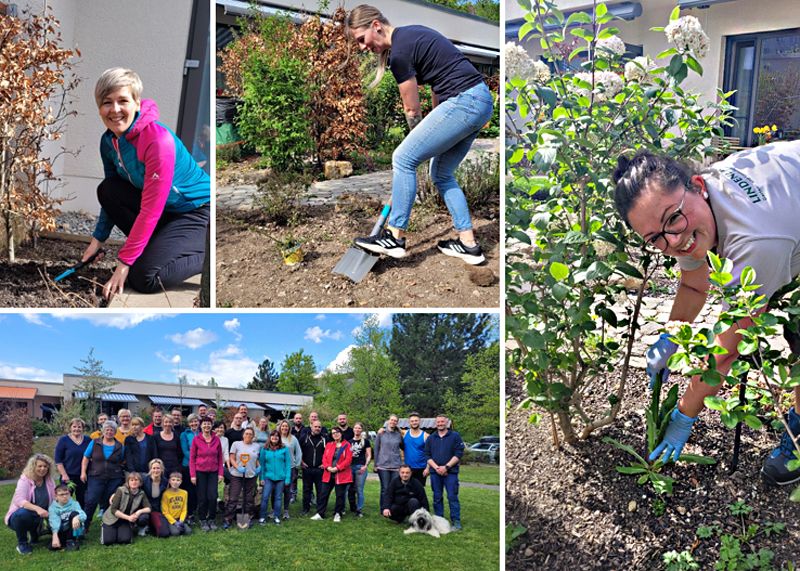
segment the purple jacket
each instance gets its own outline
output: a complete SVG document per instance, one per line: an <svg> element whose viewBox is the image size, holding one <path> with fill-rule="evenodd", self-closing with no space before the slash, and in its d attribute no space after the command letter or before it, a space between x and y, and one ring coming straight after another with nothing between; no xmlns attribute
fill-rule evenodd
<svg viewBox="0 0 800 571"><path fill-rule="evenodd" d="M219 476L223 476L223 454L221 442L219 438L216 434L212 434L211 442L207 443L202 434L198 434L193 438L190 449L190 459L189 463L190 473L190 477L195 478L198 471L203 472L217 472Z"/></svg>
<svg viewBox="0 0 800 571"><path fill-rule="evenodd" d="M22 474L19 479L7 513L4 520L7 525L10 518L13 513L23 507L22 504L26 501L33 503L34 499L35 482ZM49 478L45 480L49 499L48 505L54 501L55 497L55 485L52 479Z"/></svg>

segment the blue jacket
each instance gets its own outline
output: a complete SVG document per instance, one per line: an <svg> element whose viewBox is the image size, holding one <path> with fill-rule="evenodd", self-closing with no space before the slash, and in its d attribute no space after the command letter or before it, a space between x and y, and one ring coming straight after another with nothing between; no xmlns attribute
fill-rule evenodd
<svg viewBox="0 0 800 571"><path fill-rule="evenodd" d="M458 432L452 430L448 430L444 437L439 436L438 431L434 431L425 442L425 456L426 462L431 459L438 465L444 465L454 456L460 459L463 455L465 447L464 443ZM449 469L449 473L453 474L457 474L459 470L459 463Z"/></svg>
<svg viewBox="0 0 800 571"><path fill-rule="evenodd" d="M288 448L284 446L276 450L272 450L267 448L262 448L259 456L260 472L260 479L276 481L283 480L288 485L291 481L291 456Z"/></svg>

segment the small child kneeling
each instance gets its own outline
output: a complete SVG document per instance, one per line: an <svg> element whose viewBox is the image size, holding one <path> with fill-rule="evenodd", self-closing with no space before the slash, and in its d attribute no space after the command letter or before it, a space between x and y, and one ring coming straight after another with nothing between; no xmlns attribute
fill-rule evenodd
<svg viewBox="0 0 800 571"><path fill-rule="evenodd" d="M192 531L190 526L185 521L187 516L188 496L188 492L180 488L182 481L182 473L177 471L171 473L169 479L169 488L162 493L161 508L162 516L166 519L169 526L170 536L186 535L190 535Z"/></svg>
<svg viewBox="0 0 800 571"><path fill-rule="evenodd" d="M56 497L48 509L48 519L52 532L51 550L58 550L64 547L67 551L80 549L76 539L83 535L87 516L77 501L71 497L71 491L69 486L61 484L55 488Z"/></svg>
<svg viewBox="0 0 800 571"><path fill-rule="evenodd" d="M122 544L128 544L132 542L134 525L141 527L148 525L151 506L142 488L143 480L141 475L137 472L130 472L127 476L125 484L116 489L110 505L102 516L101 544L105 545Z"/></svg>

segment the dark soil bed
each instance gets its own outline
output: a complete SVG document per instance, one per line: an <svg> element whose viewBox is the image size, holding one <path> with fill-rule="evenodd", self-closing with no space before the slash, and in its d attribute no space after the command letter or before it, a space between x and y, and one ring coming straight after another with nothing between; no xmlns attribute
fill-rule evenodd
<svg viewBox="0 0 800 571"><path fill-rule="evenodd" d="M701 569L713 569L720 552L719 533L708 539L697 539L697 529L702 526L719 526L725 534L742 534L742 518L731 514L728 506L740 500L753 509L745 518L745 524L783 523L786 527L782 533L768 537L762 534L741 549L745 554L764 548L776 553L772 564L777 570L800 562L800 505L789 501L790 488L773 488L763 485L759 473L763 459L777 443L780 436L772 431L744 428L739 468L732 476L729 472L734 433L723 426L714 410L702 412L685 451L711 456L718 460L715 466L680 465L668 468L665 473L676 479L673 496L666 496L663 516L653 512L657 497L649 487L637 486L635 477L618 473L614 467L628 464L627 454L601 441L602 436L611 436L641 451L644 447L644 411L649 394L644 373L638 370L630 381L623 410L615 424L592 435L588 441L556 451L552 448L551 427L546 413L538 426L528 423L529 412L516 408L524 396L521 379L508 375L507 390L510 406L506 424L506 526L528 528L507 553L506 569L614 569L663 569L662 554L671 551L690 551Z"/></svg>
<svg viewBox="0 0 800 571"><path fill-rule="evenodd" d="M103 285L111 276L114 266L114 247L107 247L106 258L87 267L57 283L53 279L76 263L86 247L85 243L57 239L39 238L37 246L27 244L17 248L16 261L12 263L7 260L0 260L0 307L100 307L104 305L100 291Z"/></svg>
<svg viewBox="0 0 800 571"><path fill-rule="evenodd" d="M223 307L497 307L499 303L499 220L497 216L473 216L476 235L488 260L476 270L457 259L440 254L436 246L437 241L454 236L450 217L445 213L415 207L407 240L408 257L398 260L383 256L361 283L355 284L346 277L332 274L332 270L356 237L369 234L380 204L364 204L316 208L299 224L291 228L277 226L267 222L256 212L246 214L217 213L216 289L217 305ZM271 238L281 240L291 234L303 243L306 261L296 266L284 265L277 245Z"/></svg>

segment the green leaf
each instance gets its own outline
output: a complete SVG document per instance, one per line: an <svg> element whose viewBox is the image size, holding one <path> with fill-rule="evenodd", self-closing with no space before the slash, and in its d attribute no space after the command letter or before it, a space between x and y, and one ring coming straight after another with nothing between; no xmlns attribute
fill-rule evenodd
<svg viewBox="0 0 800 571"><path fill-rule="evenodd" d="M617 327L618 321L616 314L610 309L606 307L596 309L597 313L607 322L613 327Z"/></svg>
<svg viewBox="0 0 800 571"><path fill-rule="evenodd" d="M554 297L557 301L562 301L566 298L570 291L570 287L562 282L557 283L550 289Z"/></svg>
<svg viewBox="0 0 800 571"><path fill-rule="evenodd" d="M667 57L672 56L678 53L676 49L674 48L670 48L668 49L663 51L656 56L656 59L662 59Z"/></svg>
<svg viewBox="0 0 800 571"><path fill-rule="evenodd" d="M790 496L790 500L793 502L800 502L800 486L798 486L798 487L794 489Z"/></svg>
<svg viewBox="0 0 800 571"><path fill-rule="evenodd" d="M761 429L763 426L763 424L759 418L753 415L748 414L743 419L744 423L751 428L755 430Z"/></svg>
<svg viewBox="0 0 800 571"><path fill-rule="evenodd" d="M706 407L712 410L722 411L725 407L725 400L720 397L716 396L708 396L704 398L704 403Z"/></svg>
<svg viewBox="0 0 800 571"><path fill-rule="evenodd" d="M525 22L520 28L518 32L518 38L521 42L525 37L525 36L533 30L534 26L533 22Z"/></svg>
<svg viewBox="0 0 800 571"><path fill-rule="evenodd" d="M525 148L519 147L521 148L517 148L508 160L509 164L515 164L520 162L524 156L525 152Z"/></svg>
<svg viewBox="0 0 800 571"><path fill-rule="evenodd" d="M592 24L592 19L590 15L584 12L576 12L571 14L567 19L565 25L568 27L578 24Z"/></svg>
<svg viewBox="0 0 800 571"><path fill-rule="evenodd" d="M704 465L712 465L716 463L715 459L711 457L701 455L685 454L680 454L679 461L687 462L692 463Z"/></svg>
<svg viewBox="0 0 800 571"><path fill-rule="evenodd" d="M595 13L596 17L601 17L605 15L608 11L607 7L606 5L601 3L596 6Z"/></svg>
<svg viewBox="0 0 800 571"><path fill-rule="evenodd" d="M615 269L625 275L639 279L643 279L644 277L638 269L634 266L626 262L617 262Z"/></svg>
<svg viewBox="0 0 800 571"><path fill-rule="evenodd" d="M678 20L680 16L680 6L676 6L672 11L670 15L669 21L672 22Z"/></svg>
<svg viewBox="0 0 800 571"><path fill-rule="evenodd" d="M621 450L622 450L633 456L640 462L644 465L647 465L647 462L638 453L633 447L624 444L612 438L608 437L603 437L602 441L608 444L610 444Z"/></svg>
<svg viewBox="0 0 800 571"><path fill-rule="evenodd" d="M616 470L621 473L630 475L647 473L647 468L639 466L617 466Z"/></svg>
<svg viewBox="0 0 800 571"><path fill-rule="evenodd" d="M701 76L703 75L703 70L701 65L695 58L690 55L686 56L686 65L696 73Z"/></svg>
<svg viewBox="0 0 800 571"><path fill-rule="evenodd" d="M557 262L553 262L550 266L549 272L552 277L558 281L562 281L568 277L569 273L569 267L563 263Z"/></svg>

